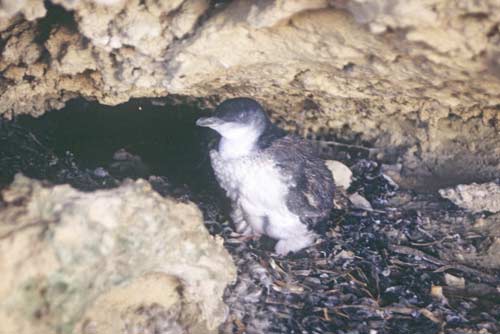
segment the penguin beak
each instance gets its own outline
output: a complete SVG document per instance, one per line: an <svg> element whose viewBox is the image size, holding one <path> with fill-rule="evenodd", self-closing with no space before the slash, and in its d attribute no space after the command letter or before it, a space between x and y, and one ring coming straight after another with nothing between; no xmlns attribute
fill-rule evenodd
<svg viewBox="0 0 500 334"><path fill-rule="evenodd" d="M222 124L222 120L216 117L201 117L203 118L199 118L196 122L196 125L202 127L207 127L212 128L217 127L217 126Z"/></svg>

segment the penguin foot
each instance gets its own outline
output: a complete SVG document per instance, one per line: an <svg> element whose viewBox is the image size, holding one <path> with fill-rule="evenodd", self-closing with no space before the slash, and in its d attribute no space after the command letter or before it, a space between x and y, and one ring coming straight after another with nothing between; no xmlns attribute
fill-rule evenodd
<svg viewBox="0 0 500 334"><path fill-rule="evenodd" d="M254 232L250 224L244 219L244 215L242 210L238 207L235 207L231 213L231 218L235 226L235 228L236 232L243 235L244 236L253 236Z"/></svg>
<svg viewBox="0 0 500 334"><path fill-rule="evenodd" d="M251 237L255 235L255 234L251 226L245 220L241 220L237 222L233 222L235 223L235 228L237 233L241 234L246 237Z"/></svg>

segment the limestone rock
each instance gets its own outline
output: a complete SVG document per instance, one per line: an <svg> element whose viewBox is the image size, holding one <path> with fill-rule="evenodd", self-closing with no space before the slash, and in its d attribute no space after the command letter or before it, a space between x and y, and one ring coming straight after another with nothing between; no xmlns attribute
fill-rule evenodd
<svg viewBox="0 0 500 334"><path fill-rule="evenodd" d="M331 172L334 178L335 185L338 187L342 187L347 190L352 182L352 171L347 166L342 163L338 161L332 160L328 160L326 163L327 167Z"/></svg>
<svg viewBox="0 0 500 334"><path fill-rule="evenodd" d="M146 181L127 182L117 189L83 193L66 185L50 186L18 175L11 187L3 192L4 207L0 210L0 305L1 333L155 333L160 330L171 333L212 333L226 317L226 307L221 300L225 286L235 279L236 271L230 256L223 248L221 240L210 236L204 227L200 211L192 204L184 204L163 198L153 191Z"/></svg>
<svg viewBox="0 0 500 334"><path fill-rule="evenodd" d="M467 185L459 185L454 188L441 189L439 192L442 197L450 200L457 205L473 212L488 211L493 213L500 212L500 185L494 182L479 184L474 183Z"/></svg>
<svg viewBox="0 0 500 334"><path fill-rule="evenodd" d="M1 31L9 27L11 24L16 23L16 15L20 15L24 17L27 21L32 21L38 18L43 17L46 13L46 9L42 0L4 0L0 5L0 31Z"/></svg>
<svg viewBox="0 0 500 334"><path fill-rule="evenodd" d="M278 0L276 1L257 1L253 2L247 1L239 1L232 7L230 16L237 16L236 13L241 14L247 13L245 21L253 27L258 28L272 27L273 26L284 23L295 14L308 10L319 9L328 7L328 0L297 0L293 1L285 0Z"/></svg>
<svg viewBox="0 0 500 334"><path fill-rule="evenodd" d="M486 252L469 256L465 259L474 265L479 265L484 267L496 269L500 268L500 256L499 258L500 250L500 211L498 213L484 217L478 218L474 223L473 230L487 236L491 237L492 241L488 247Z"/></svg>
<svg viewBox="0 0 500 334"><path fill-rule="evenodd" d="M489 268L497 270L500 268L500 257L498 256L500 253L500 237L493 237L490 245L485 253L481 254L468 255L464 256L464 261L471 264L475 266Z"/></svg>
<svg viewBox="0 0 500 334"><path fill-rule="evenodd" d="M495 237L500 238L500 212L486 217L481 217L477 219L474 223L474 230L478 231L481 233Z"/></svg>
<svg viewBox="0 0 500 334"><path fill-rule="evenodd" d="M354 193L349 196L349 199L353 207L359 209L367 211L372 211L373 209L370 202L364 197L358 193Z"/></svg>
<svg viewBox="0 0 500 334"><path fill-rule="evenodd" d="M158 273L150 273L142 276L127 285L115 287L98 297L94 303L86 311L80 323L75 327L85 334L96 333L170 333L174 334L186 333L186 328L182 327L180 317L182 309L181 297L180 292L182 288L181 282L176 277Z"/></svg>
<svg viewBox="0 0 500 334"><path fill-rule="evenodd" d="M445 281L448 286L451 286L456 288L463 289L465 288L465 280L463 277L459 277L452 275L448 273L445 273L444 276Z"/></svg>

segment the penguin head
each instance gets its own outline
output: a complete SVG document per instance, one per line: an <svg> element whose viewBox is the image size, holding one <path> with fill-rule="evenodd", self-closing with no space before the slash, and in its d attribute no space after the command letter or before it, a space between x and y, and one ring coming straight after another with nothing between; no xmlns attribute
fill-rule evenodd
<svg viewBox="0 0 500 334"><path fill-rule="evenodd" d="M235 140L244 139L257 139L263 133L270 122L268 117L260 104L255 100L248 98L232 98L224 101L217 107L212 117L206 117L198 119L196 124L202 127L208 127L218 132L222 137Z"/></svg>

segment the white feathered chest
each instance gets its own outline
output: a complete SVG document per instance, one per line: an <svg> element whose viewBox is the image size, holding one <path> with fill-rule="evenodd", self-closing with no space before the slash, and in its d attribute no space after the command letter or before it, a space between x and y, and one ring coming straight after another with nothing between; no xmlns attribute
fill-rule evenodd
<svg viewBox="0 0 500 334"><path fill-rule="evenodd" d="M286 210L286 198L290 184L290 178L281 174L273 161L264 154L252 154L239 157L229 158L224 158L217 150L212 150L210 154L212 166L218 181L221 186L226 192L229 198L243 207L248 214L259 216L269 215L269 211Z"/></svg>

